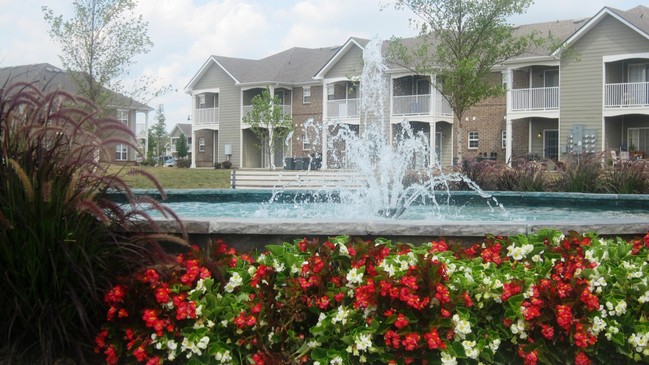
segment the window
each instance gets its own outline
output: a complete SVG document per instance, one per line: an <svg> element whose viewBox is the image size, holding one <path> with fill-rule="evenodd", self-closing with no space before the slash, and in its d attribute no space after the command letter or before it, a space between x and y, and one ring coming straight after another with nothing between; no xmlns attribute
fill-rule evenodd
<svg viewBox="0 0 649 365"><path fill-rule="evenodd" d="M477 149L479 145L479 135L478 131L469 131L468 134L468 148L471 149Z"/></svg>
<svg viewBox="0 0 649 365"><path fill-rule="evenodd" d="M121 122L126 125L128 125L128 111L126 110L118 110L117 113L117 119Z"/></svg>
<svg viewBox="0 0 649 365"><path fill-rule="evenodd" d="M205 139L204 137L200 137L199 140L199 152L205 152Z"/></svg>
<svg viewBox="0 0 649 365"><path fill-rule="evenodd" d="M501 148L504 149L506 148L506 130L502 130L501 133Z"/></svg>
<svg viewBox="0 0 649 365"><path fill-rule="evenodd" d="M311 149L311 145L310 141L308 137L308 134L305 133L302 138L303 150L309 150Z"/></svg>
<svg viewBox="0 0 649 365"><path fill-rule="evenodd" d="M116 147L116 155L115 159L118 161L126 161L128 158L128 149L127 145L123 144L117 144Z"/></svg>
<svg viewBox="0 0 649 365"><path fill-rule="evenodd" d="M206 99L205 94L202 94L198 95L198 107L199 109L203 109L206 108Z"/></svg>
<svg viewBox="0 0 649 365"><path fill-rule="evenodd" d="M335 91L334 84L327 84L327 100L334 100Z"/></svg>
<svg viewBox="0 0 649 365"><path fill-rule="evenodd" d="M559 70L557 69L552 69L548 70L544 70L544 87L558 87L559 85Z"/></svg>
<svg viewBox="0 0 649 365"><path fill-rule="evenodd" d="M649 152L649 128L628 128L628 151L644 151L645 153Z"/></svg>
<svg viewBox="0 0 649 365"><path fill-rule="evenodd" d="M309 104L311 99L311 91L310 87L303 87L303 103L305 104Z"/></svg>

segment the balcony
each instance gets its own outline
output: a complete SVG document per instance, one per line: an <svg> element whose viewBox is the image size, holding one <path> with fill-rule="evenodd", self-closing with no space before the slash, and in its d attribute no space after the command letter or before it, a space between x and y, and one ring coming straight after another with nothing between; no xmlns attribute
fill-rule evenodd
<svg viewBox="0 0 649 365"><path fill-rule="evenodd" d="M282 114L285 115L292 115L292 109L291 105L280 105ZM253 109L253 105L243 105L242 108L242 115L245 116L249 114Z"/></svg>
<svg viewBox="0 0 649 365"><path fill-rule="evenodd" d="M559 109L559 87L541 87L539 88L513 89L511 93L512 111L554 111Z"/></svg>
<svg viewBox="0 0 649 365"><path fill-rule="evenodd" d="M329 100L327 103L327 118L339 118L343 119L348 118L359 118L359 99L340 99L338 100Z"/></svg>
<svg viewBox="0 0 649 365"><path fill-rule="evenodd" d="M605 84L605 108L623 108L627 107L634 108L640 108L649 107L649 82L638 82L634 83L625 83Z"/></svg>
<svg viewBox="0 0 649 365"><path fill-rule="evenodd" d="M427 115L431 115L431 94L420 94L416 95L395 96L392 98L393 108L392 116L398 116ZM435 103L435 112L436 116L452 116L452 111L449 103L440 93L436 93Z"/></svg>
<svg viewBox="0 0 649 365"><path fill-rule="evenodd" d="M193 123L195 126L208 125L214 125L219 123L219 108L218 107L214 108L203 108L194 110L194 116Z"/></svg>

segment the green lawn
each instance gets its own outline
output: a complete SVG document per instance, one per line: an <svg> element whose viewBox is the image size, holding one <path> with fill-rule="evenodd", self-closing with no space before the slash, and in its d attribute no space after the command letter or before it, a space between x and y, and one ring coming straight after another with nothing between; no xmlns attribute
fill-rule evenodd
<svg viewBox="0 0 649 365"><path fill-rule="evenodd" d="M226 188L230 188L230 169L198 169L167 167L138 166L138 168L149 173L157 179L164 189L199 189L203 188L207 189ZM127 176L127 172L134 167L115 166L111 166L109 172L119 172L130 185L133 188L143 189L154 188L154 185L141 175Z"/></svg>

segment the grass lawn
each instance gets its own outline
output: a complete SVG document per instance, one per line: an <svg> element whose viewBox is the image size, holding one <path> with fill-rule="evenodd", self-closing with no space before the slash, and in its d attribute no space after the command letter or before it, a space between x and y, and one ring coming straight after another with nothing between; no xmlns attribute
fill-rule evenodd
<svg viewBox="0 0 649 365"><path fill-rule="evenodd" d="M164 189L195 189L206 188L210 189L225 188L230 188L230 169L198 169L167 167L138 166L138 168L147 172L154 176L160 183ZM118 172L129 184L132 188L145 189L154 188L154 185L141 175L130 176L126 176L127 172L133 167L117 166L111 166L109 172Z"/></svg>

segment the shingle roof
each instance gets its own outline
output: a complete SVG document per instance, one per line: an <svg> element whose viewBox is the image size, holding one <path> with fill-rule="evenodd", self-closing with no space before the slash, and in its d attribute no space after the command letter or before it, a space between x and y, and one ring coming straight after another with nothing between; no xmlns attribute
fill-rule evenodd
<svg viewBox="0 0 649 365"><path fill-rule="evenodd" d="M255 60L217 56L211 56L219 63L234 77L241 83L272 82L295 84L310 82L317 71L321 66L335 54L337 47L312 49L295 47L259 60Z"/></svg>
<svg viewBox="0 0 649 365"><path fill-rule="evenodd" d="M624 11L608 7L608 9L626 20L648 35L649 35L649 8L641 5L634 8Z"/></svg>
<svg viewBox="0 0 649 365"><path fill-rule="evenodd" d="M192 129L192 124L190 123L177 123L176 126L185 136L190 137L191 137Z"/></svg>
<svg viewBox="0 0 649 365"><path fill-rule="evenodd" d="M79 90L77 85L68 72L48 63L41 63L37 64L23 65L0 68L0 88L19 82L33 83L33 85L44 93L48 93L57 90L62 90L72 94L78 94ZM111 99L108 106L117 108L121 107L130 109L147 110L154 110L147 105L138 102L124 95L110 91Z"/></svg>

